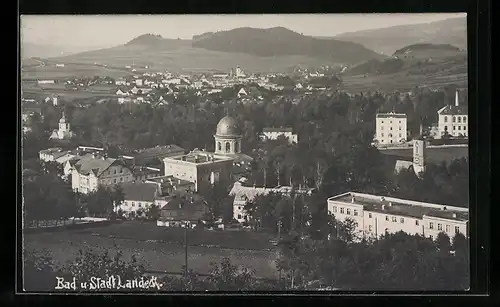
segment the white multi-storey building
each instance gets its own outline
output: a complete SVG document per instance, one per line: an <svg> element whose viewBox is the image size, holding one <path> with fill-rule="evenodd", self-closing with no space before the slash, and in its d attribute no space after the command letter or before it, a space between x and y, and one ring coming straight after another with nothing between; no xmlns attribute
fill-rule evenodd
<svg viewBox="0 0 500 307"><path fill-rule="evenodd" d="M468 208L434 204L388 197L383 197L374 195L351 192L348 192L343 194L331 197L327 199L328 212L334 215L337 220L343 221L348 218L354 220L357 224L356 235L358 239L365 238L376 238L388 233L394 233L402 231L412 235L417 234L433 239L435 239L440 232L444 232L451 238L457 233L461 233L468 238Z"/></svg>
<svg viewBox="0 0 500 307"><path fill-rule="evenodd" d="M104 157L98 157L92 155L89 157L78 160L71 168L71 177L72 189L75 191L86 194L96 190L100 185L111 186L121 183L133 181L134 180L134 176L130 168L125 165L121 160Z"/></svg>
<svg viewBox="0 0 500 307"><path fill-rule="evenodd" d="M380 113L376 115L376 131L375 140L380 144L398 144L406 142L407 138L407 118L406 114L390 113Z"/></svg>
<svg viewBox="0 0 500 307"><path fill-rule="evenodd" d="M455 106L448 105L438 110L438 129L439 137L442 137L447 134L453 137L460 137L458 136L468 137L468 106L459 106L459 101L458 90L455 97Z"/></svg>

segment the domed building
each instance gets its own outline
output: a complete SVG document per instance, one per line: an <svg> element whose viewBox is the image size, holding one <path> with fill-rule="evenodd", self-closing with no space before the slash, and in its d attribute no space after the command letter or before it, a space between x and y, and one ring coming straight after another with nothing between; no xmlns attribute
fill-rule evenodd
<svg viewBox="0 0 500 307"><path fill-rule="evenodd" d="M226 116L220 120L217 126L216 133L214 136L215 142L215 153L222 154L235 154L241 152L241 146L242 134L241 129L238 123L234 117Z"/></svg>
<svg viewBox="0 0 500 307"><path fill-rule="evenodd" d="M218 154L228 156L234 159L235 164L244 164L249 162L253 160L253 158L241 152L242 132L241 127L236 119L230 116L224 116L219 122L217 126L216 133L214 136L215 142L215 153Z"/></svg>

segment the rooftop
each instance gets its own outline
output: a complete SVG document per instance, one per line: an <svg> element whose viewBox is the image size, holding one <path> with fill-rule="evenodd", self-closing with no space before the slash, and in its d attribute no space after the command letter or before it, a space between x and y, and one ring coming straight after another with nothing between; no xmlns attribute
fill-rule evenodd
<svg viewBox="0 0 500 307"><path fill-rule="evenodd" d="M157 184L153 183L138 182L134 183L129 182L121 184L124 194L124 200L138 201L142 201L153 202L155 198L158 188Z"/></svg>
<svg viewBox="0 0 500 307"><path fill-rule="evenodd" d="M79 160L75 165L76 170L81 174L86 175L92 172L98 177L107 169L118 160L111 158L95 158L91 157L86 157Z"/></svg>
<svg viewBox="0 0 500 307"><path fill-rule="evenodd" d="M199 164L206 163L211 163L230 160L233 160L233 158L219 155L216 155L213 153L197 151L195 152L191 152L187 154L176 156L168 157L164 159L168 159L188 162L191 163Z"/></svg>
<svg viewBox="0 0 500 307"><path fill-rule="evenodd" d="M352 192L348 192L337 196L331 197L328 200L340 202L351 203L354 196L354 204L363 205L365 211L383 212L389 214L407 216L417 218L421 218L424 216L431 216L460 221L468 221L468 208L458 207L427 203L402 199L372 195Z"/></svg>
<svg viewBox="0 0 500 307"><path fill-rule="evenodd" d="M263 132L293 132L293 129L289 127L279 128L271 127L267 127L269 128L263 128Z"/></svg>
<svg viewBox="0 0 500 307"><path fill-rule="evenodd" d="M462 106L448 105L438 110L438 114L441 115L467 115L468 113L468 107L466 106Z"/></svg>
<svg viewBox="0 0 500 307"><path fill-rule="evenodd" d="M378 113L376 116L376 118L407 118L407 115L402 113Z"/></svg>

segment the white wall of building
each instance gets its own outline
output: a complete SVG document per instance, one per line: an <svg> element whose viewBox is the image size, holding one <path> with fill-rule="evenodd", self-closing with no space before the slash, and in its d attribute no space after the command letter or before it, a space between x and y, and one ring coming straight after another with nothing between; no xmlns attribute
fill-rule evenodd
<svg viewBox="0 0 500 307"><path fill-rule="evenodd" d="M407 119L405 114L395 114L391 117L390 114L385 114L388 116L380 117L377 116L376 121L376 133L375 138L379 144L397 144L404 143L407 138ZM404 117L400 116L404 115Z"/></svg>

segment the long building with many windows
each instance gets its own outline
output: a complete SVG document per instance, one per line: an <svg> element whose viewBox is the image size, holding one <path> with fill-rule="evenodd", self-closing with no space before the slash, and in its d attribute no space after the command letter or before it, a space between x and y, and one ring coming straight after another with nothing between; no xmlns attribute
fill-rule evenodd
<svg viewBox="0 0 500 307"><path fill-rule="evenodd" d="M423 236L435 239L440 232L445 232L451 239L456 233L460 233L467 237L468 235L468 208L442 205L367 194L348 192L328 198L327 202L328 208L328 212L334 215L336 219L343 221L349 218L353 220L357 223L356 235L358 239L365 238L376 238L388 233L395 233L401 231L411 234L419 234Z"/></svg>

